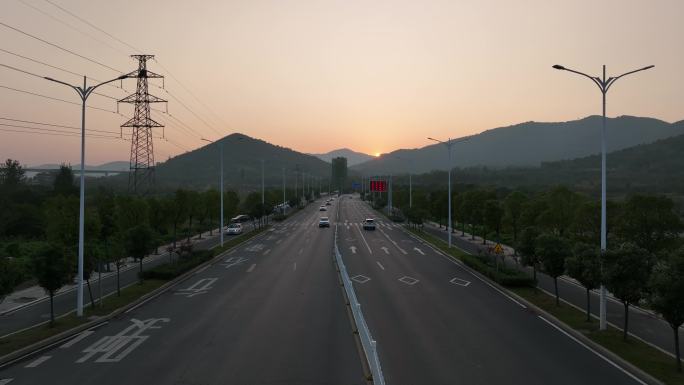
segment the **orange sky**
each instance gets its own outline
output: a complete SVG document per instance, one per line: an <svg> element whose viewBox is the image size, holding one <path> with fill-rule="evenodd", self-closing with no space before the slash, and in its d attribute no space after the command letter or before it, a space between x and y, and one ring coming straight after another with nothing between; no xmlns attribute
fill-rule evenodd
<svg viewBox="0 0 684 385"><path fill-rule="evenodd" d="M204 123L163 90L150 88L158 96L169 99L169 112L196 132L189 132L175 123L165 128L165 138L154 141L157 161L204 144L200 139L240 132L304 152L323 152L344 146L371 154L429 144L425 137L457 137L524 121L563 121L600 113L600 93L588 80L550 69L555 62L596 74L604 63L612 75L653 63L657 68L619 81L611 90L608 101L609 116L628 114L674 121L682 119L684 77L681 38L684 34L684 2L677 0L574 0L359 1L349 0L332 1L120 0L49 0L72 11L120 39L151 54L181 82L176 81L158 64L151 61L149 69L167 75L165 88L209 124ZM42 0L4 0L0 21L123 71L133 71L132 49L87 26ZM64 161L79 163L79 138L0 132L0 158L12 157L29 164ZM80 107L18 93L0 87L0 117L79 127ZM119 75L115 72L38 42L0 25L0 48L103 80ZM0 66L0 85L78 102L74 91ZM112 138L88 138L87 164L129 159L129 142ZM0 52L0 63L76 83L80 78ZM88 128L118 132L126 117L90 109L87 116ZM116 111L115 100L95 95L88 104ZM106 86L99 91L117 99L127 95L121 90ZM132 92L135 82L129 79L123 87ZM131 116L131 106L121 106L121 113Z"/></svg>

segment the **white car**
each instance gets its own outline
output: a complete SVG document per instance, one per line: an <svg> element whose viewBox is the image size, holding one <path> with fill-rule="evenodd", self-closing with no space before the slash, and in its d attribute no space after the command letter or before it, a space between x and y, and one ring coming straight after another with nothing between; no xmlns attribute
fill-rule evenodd
<svg viewBox="0 0 684 385"><path fill-rule="evenodd" d="M328 217L321 217L319 221L319 228L322 227L330 227L330 222Z"/></svg>
<svg viewBox="0 0 684 385"><path fill-rule="evenodd" d="M376 226L373 218L367 218L363 223L363 229L366 230L375 230L376 228Z"/></svg>
<svg viewBox="0 0 684 385"><path fill-rule="evenodd" d="M242 225L239 223L233 223L229 225L228 225L226 229L225 234L230 235L238 235L242 233Z"/></svg>
<svg viewBox="0 0 684 385"><path fill-rule="evenodd" d="M327 211L327 210L326 206L322 205L321 205L319 209L319 211Z"/></svg>

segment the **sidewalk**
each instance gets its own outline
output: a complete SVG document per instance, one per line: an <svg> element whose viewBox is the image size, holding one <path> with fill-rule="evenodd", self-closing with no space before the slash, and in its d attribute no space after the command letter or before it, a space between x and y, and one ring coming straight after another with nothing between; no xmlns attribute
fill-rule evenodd
<svg viewBox="0 0 684 385"><path fill-rule="evenodd" d="M42 287L36 285L16 291L6 296L0 304L0 315L8 313L37 302L45 300L49 298ZM171 243L159 246L160 254L149 254L143 261L143 265L157 261L161 258L168 257L167 248L173 244ZM132 258L125 258L119 272L127 271L139 267L138 262ZM56 296L76 289L77 285L76 282L64 286L55 293ZM100 275L96 272L92 272L90 282L91 286L95 292ZM210 231L201 234L203 239L199 239L199 234L191 238L191 243L195 244L210 237ZM115 265L110 262L110 267L111 271L102 273L101 276L103 280L117 273ZM218 229L214 229L212 238L219 235ZM86 293L86 300L89 295ZM85 291L88 290L86 285Z"/></svg>

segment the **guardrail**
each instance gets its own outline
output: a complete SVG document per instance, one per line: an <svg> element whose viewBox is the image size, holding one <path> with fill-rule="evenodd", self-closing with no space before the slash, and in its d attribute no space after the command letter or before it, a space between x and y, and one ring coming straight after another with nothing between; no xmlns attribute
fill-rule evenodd
<svg viewBox="0 0 684 385"><path fill-rule="evenodd" d="M356 324L358 333L371 373L374 385L385 385L384 377L381 368L379 358L377 352L377 343L372 337L361 310L361 305L358 301L352 284L341 256L337 243L337 224L335 230L334 252L337 265L339 269L343 284L351 309L354 320Z"/></svg>

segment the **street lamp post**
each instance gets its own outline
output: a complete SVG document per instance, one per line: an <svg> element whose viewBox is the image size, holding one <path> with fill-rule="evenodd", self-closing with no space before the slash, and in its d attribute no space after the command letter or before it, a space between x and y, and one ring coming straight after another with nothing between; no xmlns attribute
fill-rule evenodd
<svg viewBox="0 0 684 385"><path fill-rule="evenodd" d="M122 80L128 77L128 75L122 75L118 77L89 87L88 88L86 75L83 78L83 86L81 87L72 85L68 83L48 77L44 77L44 79L64 85L68 86L77 92L82 101L82 113L81 144L80 185L79 216L79 232L78 255L78 273L77 296L77 316L81 317L83 314L83 292L84 258L84 219L85 187L84 169L85 161L85 115L87 98L92 94L95 89L105 84L118 80Z"/></svg>
<svg viewBox="0 0 684 385"><path fill-rule="evenodd" d="M282 170L283 184L283 195L282 212L283 216L285 213L286 193L285 191L286 187L285 176L285 169L283 166Z"/></svg>
<svg viewBox="0 0 684 385"><path fill-rule="evenodd" d="M470 138L465 138L456 140L449 138L446 142L429 137L427 139L443 144L447 147L448 155L448 230L448 247L451 248L452 246L452 207L451 200L452 202L451 191L451 171L452 167L451 154L451 149L454 144L468 140Z"/></svg>
<svg viewBox="0 0 684 385"><path fill-rule="evenodd" d="M220 203L220 230L219 228L220 236L220 244L222 248L224 245L224 184L223 180L224 174L223 149L223 142L220 142L219 145L220 156L219 157L220 170L219 179ZM205 138L201 138L201 140L213 143L215 142Z"/></svg>
<svg viewBox="0 0 684 385"><path fill-rule="evenodd" d="M601 254L605 253L607 245L607 241L606 236L607 232L606 213L606 95L611 86L619 79L630 74L650 69L655 66L652 65L624 73L616 77L610 77L606 78L606 67L604 64L602 77L593 77L584 73L558 65L553 65L553 69L568 71L585 77L589 79L598 86L602 94L602 122L601 145L601 238L600 242L601 246ZM607 326L606 311L606 299L607 295L605 286L601 283L600 292L600 330L606 330Z"/></svg>

